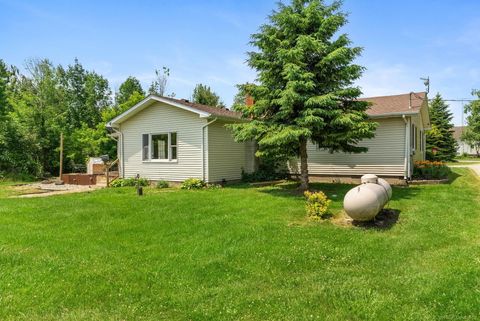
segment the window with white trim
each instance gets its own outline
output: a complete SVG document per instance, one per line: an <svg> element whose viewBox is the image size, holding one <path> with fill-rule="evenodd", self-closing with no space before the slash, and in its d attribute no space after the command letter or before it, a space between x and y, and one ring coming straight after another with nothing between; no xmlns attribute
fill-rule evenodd
<svg viewBox="0 0 480 321"><path fill-rule="evenodd" d="M149 161L153 160L164 161L177 161L177 132L169 132L167 133L162 133L142 134L142 157L143 161Z"/></svg>

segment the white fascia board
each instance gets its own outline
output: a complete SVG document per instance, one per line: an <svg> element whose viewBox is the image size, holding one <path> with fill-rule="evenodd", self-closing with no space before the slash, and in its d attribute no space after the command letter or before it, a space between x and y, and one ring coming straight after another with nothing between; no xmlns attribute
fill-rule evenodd
<svg viewBox="0 0 480 321"><path fill-rule="evenodd" d="M397 112L387 113L375 115L369 115L368 117L373 119L377 118L381 118L396 117L396 116L401 117L404 115L407 116L416 115L420 113L417 111L413 112Z"/></svg>

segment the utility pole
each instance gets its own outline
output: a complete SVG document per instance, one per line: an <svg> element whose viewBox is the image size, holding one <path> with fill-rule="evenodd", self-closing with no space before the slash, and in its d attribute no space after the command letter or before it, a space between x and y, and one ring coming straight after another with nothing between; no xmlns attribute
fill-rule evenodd
<svg viewBox="0 0 480 321"><path fill-rule="evenodd" d="M63 132L61 132L60 137L60 159L59 174L59 178L60 182L62 180L63 168Z"/></svg>

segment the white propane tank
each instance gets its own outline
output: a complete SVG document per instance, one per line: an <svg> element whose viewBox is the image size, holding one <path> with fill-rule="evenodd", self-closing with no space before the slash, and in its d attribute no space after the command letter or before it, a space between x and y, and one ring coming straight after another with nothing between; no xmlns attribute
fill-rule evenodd
<svg viewBox="0 0 480 321"><path fill-rule="evenodd" d="M390 185L384 179L379 179L376 175L368 174L361 177L362 184L350 190L344 197L344 211L353 219L359 221L367 221L372 219L380 212L391 197L392 193Z"/></svg>

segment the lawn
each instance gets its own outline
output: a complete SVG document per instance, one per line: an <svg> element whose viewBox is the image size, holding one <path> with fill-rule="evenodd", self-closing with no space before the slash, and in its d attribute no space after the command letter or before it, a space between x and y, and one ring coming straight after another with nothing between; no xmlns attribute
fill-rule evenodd
<svg viewBox="0 0 480 321"><path fill-rule="evenodd" d="M478 320L480 312L480 182L468 169L456 169L452 185L436 185L394 189L394 196L388 207L400 211L398 223L386 229L338 226L330 222L306 221L302 197L288 189L280 187L251 188L239 185L217 190L192 191L147 189L144 197L137 197L133 188L108 189L90 193L26 199L0 198L0 320ZM351 186L326 184L314 186L325 191L333 200L333 212L340 212L343 195Z"/></svg>

